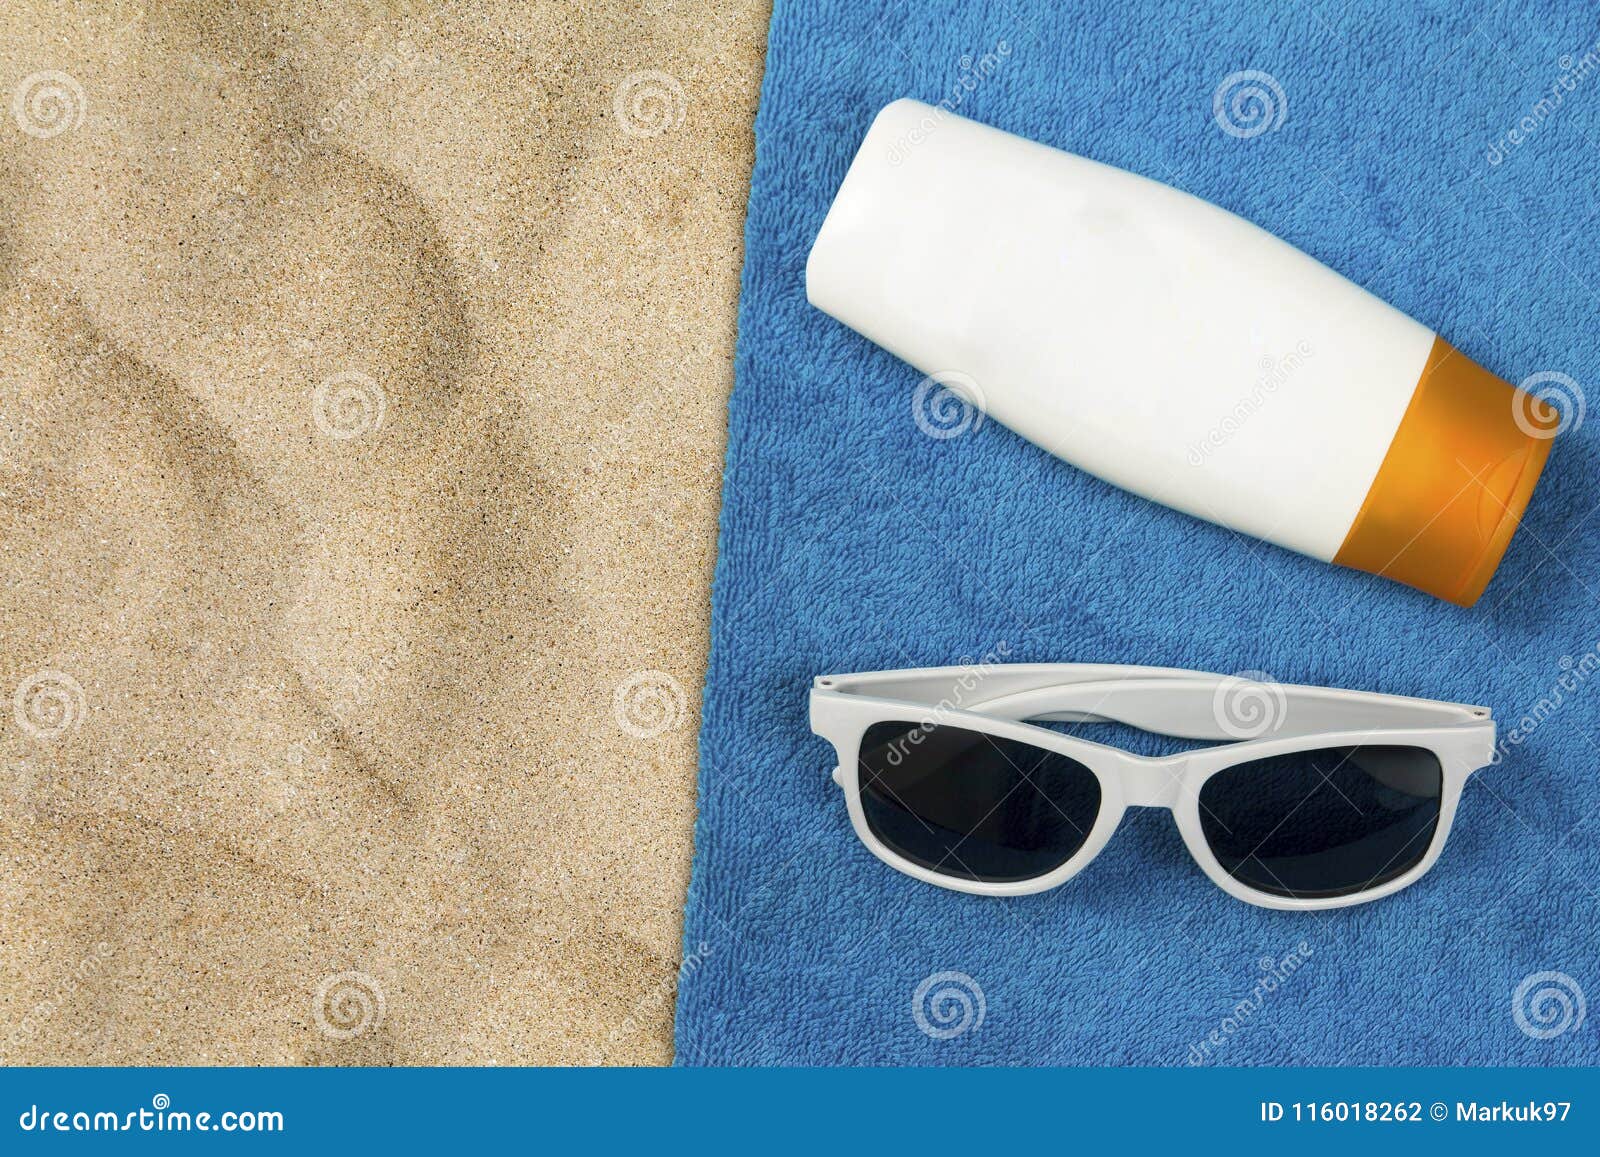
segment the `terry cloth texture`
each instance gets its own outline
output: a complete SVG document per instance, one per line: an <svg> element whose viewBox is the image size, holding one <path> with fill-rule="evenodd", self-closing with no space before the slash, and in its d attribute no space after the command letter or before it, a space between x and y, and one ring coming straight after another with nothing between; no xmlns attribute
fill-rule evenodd
<svg viewBox="0 0 1600 1157"><path fill-rule="evenodd" d="M679 1063L1564 1064L1600 1062L1600 1026L1583 1017L1583 994L1599 999L1600 764L1600 453L1578 402L1600 373L1593 328L1600 274L1593 170L1600 153L1600 19L1519 4L1303 6L1265 18L1251 7L1058 3L780 4L774 14L757 136L701 750L700 808L676 1031ZM873 114L902 95L959 108L963 115L1175 185L1257 222L1434 328L1512 383L1542 372L1572 413L1526 519L1485 599L1467 611L1382 580L1297 556L1122 494L986 420L956 437L929 437L914 418L919 373L806 304L803 263ZM998 902L921 885L874 860L851 832L828 744L808 732L806 688L817 673L959 663L999 653L1017 661L1091 661L1188 667L1493 705L1508 739L1505 759L1469 784L1444 858L1416 887L1373 905L1311 915L1264 911L1229 898L1200 875L1164 813L1135 811L1087 872L1053 893ZM1175 384L1142 378L1139 349L1128 349L1126 376L1103 387L1132 423Z"/></svg>

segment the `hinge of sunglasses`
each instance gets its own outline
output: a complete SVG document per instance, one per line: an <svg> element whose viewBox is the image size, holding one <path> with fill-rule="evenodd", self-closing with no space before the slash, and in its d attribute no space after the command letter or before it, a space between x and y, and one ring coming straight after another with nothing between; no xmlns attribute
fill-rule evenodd
<svg viewBox="0 0 1600 1157"><path fill-rule="evenodd" d="M837 765L833 768L831 777L834 783L840 787L844 786L843 774L842 767Z"/></svg>

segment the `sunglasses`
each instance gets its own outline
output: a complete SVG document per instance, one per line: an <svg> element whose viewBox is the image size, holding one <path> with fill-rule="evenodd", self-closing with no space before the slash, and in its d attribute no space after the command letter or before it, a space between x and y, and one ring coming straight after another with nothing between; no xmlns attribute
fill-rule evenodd
<svg viewBox="0 0 1600 1157"><path fill-rule="evenodd" d="M1219 887L1237 898L1265 907L1298 910L1332 908L1375 900L1411 885L1433 865L1444 846L1465 780L1494 757L1495 724L1485 707L1168 669L1087 664L1031 664L893 671L818 677L810 693L810 724L839 754L833 778L843 788L855 833L878 858L913 878L964 892L997 896L1030 894L1058 886L1085 868L1104 847L1129 806L1168 808L1194 860ZM1161 757L1142 756L1028 722L1115 723L1183 739L1229 742Z"/></svg>

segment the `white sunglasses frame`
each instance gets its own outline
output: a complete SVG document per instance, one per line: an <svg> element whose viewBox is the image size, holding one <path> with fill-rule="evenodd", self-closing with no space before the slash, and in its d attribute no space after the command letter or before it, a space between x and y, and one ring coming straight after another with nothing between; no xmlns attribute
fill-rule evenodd
<svg viewBox="0 0 1600 1157"><path fill-rule="evenodd" d="M1169 809L1191 855L1212 882L1233 897L1261 907L1299 912L1367 903L1406 888L1432 868L1448 839L1462 789L1473 772L1493 763L1496 728L1489 708L1368 692L1278 683L1178 669L1096 664L1001 664L818 676L810 692L810 729L834 745L839 760L832 777L844 791L855 834L876 857L908 876L951 890L986 896L1019 896L1054 889L1082 871L1102 851L1131 805ZM1246 761L1304 750L1374 743L1420 746L1436 754L1443 777L1439 817L1428 850L1414 867L1374 888L1342 896L1302 899L1257 891L1231 877L1212 852L1201 827L1199 791L1210 776ZM860 801L859 744L869 725L889 720L957 726L1059 753L1084 764L1100 782L1101 802L1093 827L1074 856L1051 872L1028 880L994 883L941 875L892 852L870 829ZM1114 722L1173 737L1233 742L1165 756L1143 756L1025 722L1029 721ZM1227 695L1251 696L1279 718L1255 737L1219 709Z"/></svg>

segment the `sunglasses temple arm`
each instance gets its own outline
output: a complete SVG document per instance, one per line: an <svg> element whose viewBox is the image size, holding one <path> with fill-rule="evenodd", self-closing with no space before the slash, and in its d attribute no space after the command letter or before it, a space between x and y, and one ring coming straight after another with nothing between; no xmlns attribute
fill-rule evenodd
<svg viewBox="0 0 1600 1157"><path fill-rule="evenodd" d="M1487 721L1488 711L1459 705L1328 689L1223 678L1205 678L1043 688L989 700L968 709L1004 718L1073 722L1112 722L1178 738L1225 741L1246 737L1310 735L1331 731L1439 726Z"/></svg>

